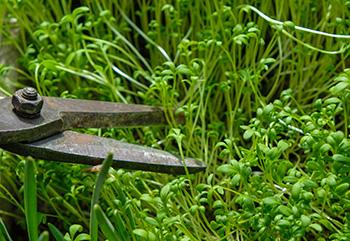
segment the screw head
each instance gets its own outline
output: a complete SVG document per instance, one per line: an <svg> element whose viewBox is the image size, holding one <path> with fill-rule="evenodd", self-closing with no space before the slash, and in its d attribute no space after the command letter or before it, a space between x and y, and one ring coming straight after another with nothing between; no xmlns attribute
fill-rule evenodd
<svg viewBox="0 0 350 241"><path fill-rule="evenodd" d="M39 116L43 105L43 100L42 98L33 87L26 87L24 88L19 90L15 92L15 93L12 97L12 104L14 108L14 112L20 116L27 118L35 118Z"/></svg>

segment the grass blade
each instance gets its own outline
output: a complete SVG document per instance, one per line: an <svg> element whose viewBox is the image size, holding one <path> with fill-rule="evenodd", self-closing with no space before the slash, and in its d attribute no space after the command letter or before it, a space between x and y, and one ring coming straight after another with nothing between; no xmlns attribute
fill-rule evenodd
<svg viewBox="0 0 350 241"><path fill-rule="evenodd" d="M104 234L109 241L119 241L123 239L117 238L119 236L113 226L111 222L105 214L101 208L97 203L94 207L94 211L98 222L101 229Z"/></svg>
<svg viewBox="0 0 350 241"><path fill-rule="evenodd" d="M0 241L6 241L6 239L2 232L0 232Z"/></svg>
<svg viewBox="0 0 350 241"><path fill-rule="evenodd" d="M117 231L118 235L119 235L121 240L131 240L128 233L127 226L124 221L122 217L119 212L120 211L115 210L112 216L112 220L115 225L115 227Z"/></svg>
<svg viewBox="0 0 350 241"><path fill-rule="evenodd" d="M127 17L123 11L119 8L119 10L121 13L121 14L126 21L127 22L131 25L133 29L139 33L147 42L156 47L164 58L169 62L173 62L167 53L164 48L163 48L155 42L150 38L133 22Z"/></svg>
<svg viewBox="0 0 350 241"><path fill-rule="evenodd" d="M28 159L25 163L24 187L24 197L25 213L29 239L31 241L37 241L38 239L38 227L37 220L38 222L37 213L37 205L36 192L37 192L36 188L35 167L34 160L32 159Z"/></svg>
<svg viewBox="0 0 350 241"><path fill-rule="evenodd" d="M45 231L41 233L38 239L38 241L49 241L49 235L48 231Z"/></svg>
<svg viewBox="0 0 350 241"><path fill-rule="evenodd" d="M49 223L48 226L50 230L56 241L65 241L63 234L56 228L53 224Z"/></svg>
<svg viewBox="0 0 350 241"><path fill-rule="evenodd" d="M112 163L113 159L113 155L109 154L105 160L104 160L102 165L101 170L98 175L93 193L91 202L90 221L90 231L91 241L97 241L98 237L98 227L94 209L95 204L97 204L104 182L108 174L108 171Z"/></svg>
<svg viewBox="0 0 350 241"><path fill-rule="evenodd" d="M1 217L0 218L0 241L12 241L12 240L9 234L3 221Z"/></svg>

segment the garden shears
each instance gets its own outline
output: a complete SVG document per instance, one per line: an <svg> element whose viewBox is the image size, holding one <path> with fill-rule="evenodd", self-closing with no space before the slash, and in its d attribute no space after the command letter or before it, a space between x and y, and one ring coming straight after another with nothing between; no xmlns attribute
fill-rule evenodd
<svg viewBox="0 0 350 241"><path fill-rule="evenodd" d="M69 130L75 128L99 128L122 127L133 127L162 124L166 123L165 114L162 109L150 106L134 104L124 104L100 101L61 98L40 96L34 88L27 87L17 91L12 97L5 97L0 100L1 115L0 120L0 148L21 155L42 159L63 162L87 164L95 166L101 164L109 153L113 154L113 167L120 168L150 171L163 173L178 174L193 173L205 170L205 165L200 161L190 158L181 158L168 152L148 147L123 142L108 138L79 133Z"/></svg>

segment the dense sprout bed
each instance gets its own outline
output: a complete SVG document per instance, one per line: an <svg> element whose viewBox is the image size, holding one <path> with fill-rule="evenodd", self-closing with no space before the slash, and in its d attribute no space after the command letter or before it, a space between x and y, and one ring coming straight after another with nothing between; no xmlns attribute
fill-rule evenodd
<svg viewBox="0 0 350 241"><path fill-rule="evenodd" d="M32 241L41 233L40 240L64 240L97 240L95 220L99 221L99 240L346 240L350 239L349 221L350 197L349 185L350 157L350 143L348 129L350 72L347 68L349 53L349 1L202 1L188 0L166 1L47 1L20 1L0 0L0 30L3 46L12 47L18 54L17 65L4 64L0 66L0 78L5 79L11 74L18 74L11 84L17 87L28 85L35 86L42 95L156 105L166 109L169 126L128 129L89 129L80 131L153 147L202 160L208 167L206 172L193 175L176 176L125 170L104 170L98 180L96 173L87 172L83 167L31 159L12 155L2 150L0 162L0 215L6 225L0 223L0 232L6 237L5 226L14 240L19 240L15 230L21 229L23 238L28 234ZM175 123L172 111L174 107L185 114L186 123ZM0 81L1 92L9 95L12 91L7 81ZM25 205L34 205L37 196L38 213L25 211ZM22 196L28 188L33 191L31 196Z"/></svg>

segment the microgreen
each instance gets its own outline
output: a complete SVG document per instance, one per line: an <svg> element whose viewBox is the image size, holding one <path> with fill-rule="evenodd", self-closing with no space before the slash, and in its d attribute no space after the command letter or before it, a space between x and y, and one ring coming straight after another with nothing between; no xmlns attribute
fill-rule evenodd
<svg viewBox="0 0 350 241"><path fill-rule="evenodd" d="M187 156L200 159L207 165L207 171L194 175L174 176L125 170L105 169L98 175L86 172L81 166L38 161L0 151L0 216L5 221L0 223L0 239L9 240L14 234L11 221L27 232L31 240L47 240L49 235L58 240L224 240L348 240L350 235L348 211L350 207L349 174L350 169L349 110L350 73L348 68L349 48L349 3L345 1L198 1L192 0L156 1L87 1L78 4L72 1L20 1L0 0L0 52L4 42L18 51L18 67L6 61L0 65L0 79L5 80L15 72L17 76L9 86L6 81L1 81L0 92L10 96L13 86L34 85L42 95L148 104L163 107L169 126L128 129L88 129L83 132L154 147L172 152L183 158ZM175 123L174 108L186 118L184 123Z"/></svg>

